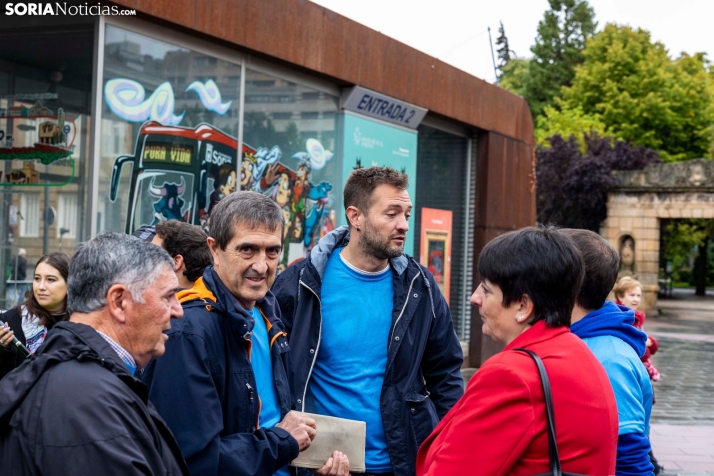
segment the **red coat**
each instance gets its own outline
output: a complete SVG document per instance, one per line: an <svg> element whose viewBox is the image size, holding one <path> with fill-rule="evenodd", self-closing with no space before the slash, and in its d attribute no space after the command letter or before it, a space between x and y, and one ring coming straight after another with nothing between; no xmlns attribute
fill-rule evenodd
<svg viewBox="0 0 714 476"><path fill-rule="evenodd" d="M502 352L489 359L472 378L463 397L447 414L419 450L417 461L417 476L510 475L531 475L549 472L545 405L538 371L530 356L511 350L518 347L528 348L541 356L549 375L555 411L556 434L563 470L586 475L614 475L615 468L618 428L617 407L613 391L603 367L583 342L565 327L549 328L541 321L518 337Z"/></svg>

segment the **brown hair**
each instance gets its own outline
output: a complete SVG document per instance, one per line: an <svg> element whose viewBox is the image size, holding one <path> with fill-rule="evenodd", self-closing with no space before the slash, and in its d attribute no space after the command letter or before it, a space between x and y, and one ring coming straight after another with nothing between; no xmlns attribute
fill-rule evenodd
<svg viewBox="0 0 714 476"><path fill-rule="evenodd" d="M176 220L169 220L167 221L160 221L156 226L156 233L163 241L163 247L173 258L180 254L183 257L185 268L184 274L189 281L194 282L203 275L205 268L213 264L212 256L207 243L207 235L200 226Z"/></svg>
<svg viewBox="0 0 714 476"><path fill-rule="evenodd" d="M582 285L576 300L576 304L585 310L590 311L600 309L604 304L606 299L617 279L620 258L617 252L606 240L596 233L589 230L579 229L562 229L561 231L570 238L581 253L585 273Z"/></svg>
<svg viewBox="0 0 714 476"><path fill-rule="evenodd" d="M67 299L66 294L64 300L64 310L62 314L52 314L41 306L35 297L33 289L28 297L22 304L18 306L18 311L21 313L20 307L24 305L28 311L29 315L38 317L41 325L50 328L59 321L66 320L67 316ZM69 263L70 259L65 253L59 252L52 252L41 257L37 262L36 266L44 262L58 271L63 279L67 282L68 278Z"/></svg>
<svg viewBox="0 0 714 476"><path fill-rule="evenodd" d="M373 192L379 185L388 184L400 190L406 190L408 187L408 177L406 174L389 167L384 167L372 166L372 167L356 169L352 171L347 180L344 187L343 198L345 210L352 205L366 215L373 204ZM349 226L349 218L347 222Z"/></svg>
<svg viewBox="0 0 714 476"><path fill-rule="evenodd" d="M613 289L614 294L617 299L623 298L628 291L636 287L640 287L642 290L642 286L640 282L633 278L628 276L624 276L618 280Z"/></svg>

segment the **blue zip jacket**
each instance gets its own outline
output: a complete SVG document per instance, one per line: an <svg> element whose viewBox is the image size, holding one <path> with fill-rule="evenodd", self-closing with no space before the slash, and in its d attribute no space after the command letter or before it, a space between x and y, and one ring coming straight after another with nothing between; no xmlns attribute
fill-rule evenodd
<svg viewBox="0 0 714 476"><path fill-rule="evenodd" d="M387 342L388 358L380 400L380 406L390 459L395 476L410 476L415 474L417 450L441 419L463 394L463 379L460 372L463 355L448 306L431 274L407 254L389 261L393 277L394 300L391 328ZM308 386L314 361L319 354L322 322L320 297L322 277L330 254L335 250L346 246L349 241L348 228L343 226L324 236L311 251L309 257L292 266L278 276L272 288L281 310L281 318L287 329L295 376L297 410L310 410ZM355 305L360 305L360 296L353 296ZM370 339L369 334L354 338Z"/></svg>
<svg viewBox="0 0 714 476"><path fill-rule="evenodd" d="M581 320L571 325L571 331L584 341L602 364L610 380L617 401L619 425L616 470L616 475L653 475L654 468L649 459L650 443L648 439L649 421L653 395L649 375L639 359L645 352L647 335L634 327L634 311L626 307L607 301L601 308L588 314Z"/></svg>
<svg viewBox="0 0 714 476"><path fill-rule="evenodd" d="M277 427L268 429L259 427L260 403L255 378L250 361L250 353L253 319L230 295L210 266L191 289L180 292L178 296L184 309L184 318L172 320L165 354L148 365L142 377L149 388L149 397L174 434L192 475L270 475L298 456L298 442L286 431ZM292 378L287 340L273 295L269 293L255 304L265 317L271 346L271 359L282 419L292 408Z"/></svg>

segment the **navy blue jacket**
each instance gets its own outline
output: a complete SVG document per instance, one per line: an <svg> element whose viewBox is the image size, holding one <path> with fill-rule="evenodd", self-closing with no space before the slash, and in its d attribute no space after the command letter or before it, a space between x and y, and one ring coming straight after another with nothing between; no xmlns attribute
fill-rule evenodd
<svg viewBox="0 0 714 476"><path fill-rule="evenodd" d="M441 419L463 394L463 379L460 372L463 355L447 304L429 271L405 254L389 261L393 275L394 302L389 340L383 344L388 347L388 358L380 400L380 405L390 458L395 476L410 476L415 474L417 449ZM308 258L299 262L279 275L272 288L281 310L281 318L287 329L295 375L297 409L305 411L307 390L314 362L319 353L322 317L320 299L322 276L332 250L346 246L349 240L348 227L340 227L321 239L311 252ZM361 296L353 296L355 305L359 305ZM369 340L369 335L355 337Z"/></svg>
<svg viewBox="0 0 714 476"><path fill-rule="evenodd" d="M53 327L33 358L7 375L0 384L0 474L32 476L97 475L106 476L141 475L189 475L188 470L175 440L166 424L149 401L146 386L139 380L131 375L127 367L110 345L90 326L73 322L60 322Z"/></svg>
<svg viewBox="0 0 714 476"><path fill-rule="evenodd" d="M148 364L142 378L149 387L149 397L174 433L192 475L270 475L297 457L299 450L298 442L286 431L280 428L265 429L259 427L260 404L250 358L253 318L229 293L210 266L191 289L178 293L184 310L184 318L173 320L164 355ZM292 396L289 352L285 332L279 319L274 297L269 293L255 304L265 317L270 341L274 376L282 417L291 410Z"/></svg>

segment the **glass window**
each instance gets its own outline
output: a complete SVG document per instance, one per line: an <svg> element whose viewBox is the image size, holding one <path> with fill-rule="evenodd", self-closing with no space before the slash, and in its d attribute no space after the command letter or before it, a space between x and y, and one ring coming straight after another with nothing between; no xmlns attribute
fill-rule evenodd
<svg viewBox="0 0 714 476"><path fill-rule="evenodd" d="M225 195L236 189L236 174L238 167L237 137L239 116L240 65L113 26L108 24L104 41L105 54L101 135L101 157L99 173L99 231L133 231L142 226L170 219L182 220L205 226L212 207Z"/></svg>
<svg viewBox="0 0 714 476"><path fill-rule="evenodd" d="M31 278L34 265L43 254L61 250L71 253L78 237L85 236L86 224L84 215L76 213L71 221L59 222L58 213L63 209L62 196L73 201L75 209L87 209L87 197L89 146L92 124L90 112L93 65L95 18L58 16L0 17L0 160L0 216L7 218L0 220L0 268L3 272L0 281L0 307L7 308L22 300L22 293L16 292L22 284L6 282L13 276L12 266L19 247L27 251L27 276Z"/></svg>
<svg viewBox="0 0 714 476"><path fill-rule="evenodd" d="M456 329L461 339L468 339L468 335L462 335L462 322L469 317L465 314L471 307L462 305L473 290L465 290L464 268L473 257L472 250L468 249L464 240L468 214L466 202L468 155L468 139L423 125L418 128L417 167L417 193L415 203L416 216L414 234L415 238L414 255L427 264L437 280L439 286L449 302ZM444 230L438 214L443 211L451 212L451 231ZM437 217L434 222L424 223L424 218ZM423 212L425 208L438 210L428 215ZM439 261L450 258L448 263ZM422 245L429 248L422 250Z"/></svg>
<svg viewBox="0 0 714 476"><path fill-rule="evenodd" d="M245 110L243 133L244 151L241 175L241 188L258 191L270 195L283 208L286 224L286 245L281 261L281 269L302 258L322 236L340 224L342 204L341 163L333 158L338 146L335 142L337 123L338 98L264 73L248 69L246 73Z"/></svg>

